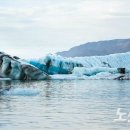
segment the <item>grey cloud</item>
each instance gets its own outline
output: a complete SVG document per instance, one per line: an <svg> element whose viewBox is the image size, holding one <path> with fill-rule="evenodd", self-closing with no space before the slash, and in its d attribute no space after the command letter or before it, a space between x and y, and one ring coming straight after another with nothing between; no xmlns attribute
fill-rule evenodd
<svg viewBox="0 0 130 130"><path fill-rule="evenodd" d="M108 14L112 16L115 17L130 17L130 12L112 12Z"/></svg>
<svg viewBox="0 0 130 130"><path fill-rule="evenodd" d="M129 23L130 19L129 20L130 12L129 10L130 6L130 2L127 0L111 0L107 1L103 0L63 0L25 0L27 1L19 0L5 0L7 1L0 0L0 43L1 49L6 51L9 53L14 54L20 56L24 53L24 57L34 54L35 51L37 51L36 55L41 56L44 54L60 50L65 50L70 47L90 41L109 39L118 38L124 38L130 35ZM27 54L29 49L31 54Z"/></svg>

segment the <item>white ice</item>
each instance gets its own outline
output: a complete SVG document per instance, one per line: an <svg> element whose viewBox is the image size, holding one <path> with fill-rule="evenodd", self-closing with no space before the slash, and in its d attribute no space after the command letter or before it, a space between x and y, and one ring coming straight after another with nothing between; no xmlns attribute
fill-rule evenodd
<svg viewBox="0 0 130 130"><path fill-rule="evenodd" d="M39 94L39 90L32 88L12 88L8 90L6 90L2 93L7 96L37 96Z"/></svg>
<svg viewBox="0 0 130 130"><path fill-rule="evenodd" d="M122 76L117 70L117 68L126 68L126 73L123 77L123 79L129 79L130 69L130 52L126 52L128 53L110 54L112 55L100 56L80 57L70 58L66 58L56 55L48 55L45 57L38 59L32 59L28 61L30 63L34 65L43 71L48 71L48 73L53 74L51 77L53 79L115 79L121 76ZM48 68L45 67L50 59L50 62Z"/></svg>

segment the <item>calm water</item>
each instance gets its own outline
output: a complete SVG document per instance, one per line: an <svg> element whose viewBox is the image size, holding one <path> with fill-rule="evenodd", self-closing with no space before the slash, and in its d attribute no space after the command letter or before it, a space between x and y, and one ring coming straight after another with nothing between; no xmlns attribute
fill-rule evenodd
<svg viewBox="0 0 130 130"><path fill-rule="evenodd" d="M3 89L0 89L1 92L0 97L0 130L129 130L130 126L130 123L126 122L113 122L117 118L116 114L117 108L122 108L122 111L127 112L127 115L130 110L130 81L115 81L107 80L109 81L101 80L55 80L51 81L52 80L48 81L24 82L13 81L13 82L8 81L4 82L0 81L0 88L11 88L7 91L3 91Z"/></svg>

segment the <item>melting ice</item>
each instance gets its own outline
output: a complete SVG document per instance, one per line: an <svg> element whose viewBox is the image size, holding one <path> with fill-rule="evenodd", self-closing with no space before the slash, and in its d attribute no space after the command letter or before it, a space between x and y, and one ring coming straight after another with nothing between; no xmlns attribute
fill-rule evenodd
<svg viewBox="0 0 130 130"><path fill-rule="evenodd" d="M126 52L128 53L113 54L104 56L96 56L84 57L66 58L56 55L54 55L50 54L45 57L38 59L32 59L28 60L28 62L41 70L49 74L50 74L52 79L129 79L130 67L130 52ZM125 68L125 74L121 74L118 70L120 68Z"/></svg>

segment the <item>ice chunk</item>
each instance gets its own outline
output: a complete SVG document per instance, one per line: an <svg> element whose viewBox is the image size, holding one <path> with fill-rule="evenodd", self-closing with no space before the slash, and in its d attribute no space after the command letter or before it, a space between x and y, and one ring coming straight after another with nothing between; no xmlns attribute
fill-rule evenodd
<svg viewBox="0 0 130 130"><path fill-rule="evenodd" d="M83 66L88 67L101 67L116 68L130 68L130 52L126 52L128 53L111 54L112 55L101 56L97 56L83 57L79 57L73 58L83 64Z"/></svg>
<svg viewBox="0 0 130 130"><path fill-rule="evenodd" d="M107 72L102 72L98 73L95 75L88 76L84 75L80 75L70 74L66 75L64 74L60 75L62 74L51 75L51 79L56 79L54 80L59 79L63 79L66 80L64 79L71 80L91 80L106 79L108 80L115 79L113 80L117 79L121 79L119 78L124 79L130 79L129 75L124 75L122 76L121 74L117 73L118 74L114 74Z"/></svg>
<svg viewBox="0 0 130 130"><path fill-rule="evenodd" d="M35 96L39 94L39 90L32 88L11 88L11 89L6 91L6 89L3 93L4 95L9 96Z"/></svg>
<svg viewBox="0 0 130 130"><path fill-rule="evenodd" d="M73 72L71 71L75 68L73 67L79 67L77 66L82 67L83 65L81 63L71 58L66 58L56 55L52 55L50 54L45 57L38 59L32 59L28 61L31 64L35 66L41 70L49 74L69 74Z"/></svg>
<svg viewBox="0 0 130 130"><path fill-rule="evenodd" d="M95 73L104 72L108 72L115 73L116 70L117 72L117 68L130 68L130 52L127 53L117 54L108 55L104 56L97 56L83 57L67 58L56 55L54 55L50 54L45 57L38 59L32 59L28 61L31 64L35 66L41 70L49 74L71 74L72 72L80 73L83 71L87 71L86 75L94 75ZM78 70L78 67L83 67L89 68L87 70L83 68L82 69L80 68ZM74 71L72 70L74 69ZM76 70L77 68L77 72Z"/></svg>
<svg viewBox="0 0 130 130"><path fill-rule="evenodd" d="M50 77L44 72L40 70L34 66L30 64L29 64L26 62L19 59L16 59L4 53L0 52L0 78L7 78L14 79L19 80L17 79L26 80L35 80L46 79Z"/></svg>
<svg viewBox="0 0 130 130"><path fill-rule="evenodd" d="M92 76L102 72L106 72L114 74L118 73L118 72L117 68L113 68L101 67L93 67L89 68L83 67L75 67L73 71L74 76L75 75L77 75L82 76L80 75Z"/></svg>
<svg viewBox="0 0 130 130"><path fill-rule="evenodd" d="M48 55L45 57L38 59L33 59L29 60L29 63L35 66L41 70L49 74L55 74L55 75L50 77L53 79L129 79L130 69L130 52L127 53L117 54L108 55L104 56L96 56L84 57L66 58L56 55ZM121 75L118 68L125 68L126 73L125 75ZM70 74L68 75L63 75L64 74ZM62 75L58 75L61 74L63 74Z"/></svg>

